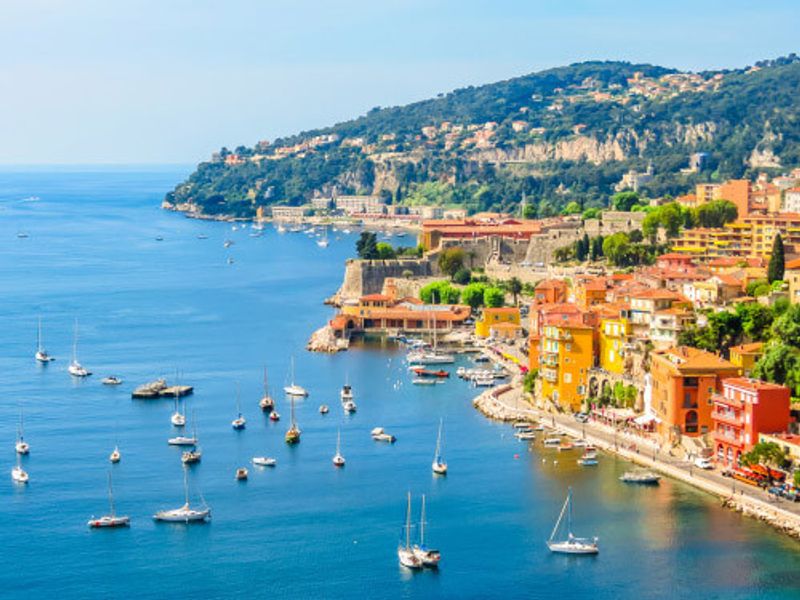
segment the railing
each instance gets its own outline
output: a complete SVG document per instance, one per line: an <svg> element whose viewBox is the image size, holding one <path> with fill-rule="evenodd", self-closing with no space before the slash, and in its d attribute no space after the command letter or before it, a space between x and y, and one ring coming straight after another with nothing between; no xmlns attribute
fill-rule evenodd
<svg viewBox="0 0 800 600"><path fill-rule="evenodd" d="M554 383L557 381L557 371L553 369L543 368L539 370L541 377L549 382Z"/></svg>
<svg viewBox="0 0 800 600"><path fill-rule="evenodd" d="M711 414L712 420L720 421L734 425L739 426L743 425L743 420L741 416L736 415L736 413L732 411L725 412L721 411L714 410Z"/></svg>
<svg viewBox="0 0 800 600"><path fill-rule="evenodd" d="M718 440L725 442L732 443L740 446L744 445L743 437L719 431L714 431L714 437Z"/></svg>

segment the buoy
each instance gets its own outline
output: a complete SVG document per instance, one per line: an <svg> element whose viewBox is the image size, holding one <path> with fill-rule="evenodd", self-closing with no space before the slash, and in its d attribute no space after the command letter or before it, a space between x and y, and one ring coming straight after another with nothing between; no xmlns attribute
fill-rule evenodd
<svg viewBox="0 0 800 600"><path fill-rule="evenodd" d="M519 454L514 454L514 459L519 459Z"/></svg>

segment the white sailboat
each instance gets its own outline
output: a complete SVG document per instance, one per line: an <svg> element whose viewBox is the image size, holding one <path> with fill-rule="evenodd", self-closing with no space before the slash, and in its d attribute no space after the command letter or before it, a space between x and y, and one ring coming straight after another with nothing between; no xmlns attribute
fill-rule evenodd
<svg viewBox="0 0 800 600"><path fill-rule="evenodd" d="M291 424L285 435L285 439L286 443L292 445L300 442L301 431L297 425L295 419L294 401L294 397L290 396L291 412Z"/></svg>
<svg viewBox="0 0 800 600"><path fill-rule="evenodd" d="M337 467L341 467L345 465L345 459L340 451L340 429L337 432L337 441L336 452L332 460L333 464Z"/></svg>
<svg viewBox="0 0 800 600"><path fill-rule="evenodd" d="M327 232L327 226L323 228L323 235L321 239L317 240L317 245L322 248L327 248L329 244Z"/></svg>
<svg viewBox="0 0 800 600"><path fill-rule="evenodd" d="M181 413L180 406L180 400L179 395L176 394L175 399L175 410L171 416L170 420L172 425L176 427L184 427L186 423L185 410Z"/></svg>
<svg viewBox="0 0 800 600"><path fill-rule="evenodd" d="M294 378L294 357L291 358L290 375L291 384L286 386L285 385L284 390L287 395L297 397L306 397L309 395L307 390L301 386L296 384Z"/></svg>
<svg viewBox="0 0 800 600"><path fill-rule="evenodd" d="M274 401L269 392L267 376L267 369L265 365L264 370L264 394L260 400L259 405L262 411L267 412L271 412L274 408Z"/></svg>
<svg viewBox="0 0 800 600"><path fill-rule="evenodd" d="M414 546L412 550L414 554L421 562L423 566L431 568L437 568L441 559L441 554L439 550L434 549L430 549L425 545L424 530L426 522L425 519L425 496L423 493L422 498L420 522L420 527L419 544Z"/></svg>
<svg viewBox="0 0 800 600"><path fill-rule="evenodd" d="M74 326L73 347L72 359L68 369L70 375L81 378L91 375L91 372L81 365L77 358L78 325L78 321L76 317Z"/></svg>
<svg viewBox="0 0 800 600"><path fill-rule="evenodd" d="M198 439L196 433L196 425L195 418L193 412L192 425L192 436L187 436L183 435L174 437L168 439L168 444L176 446L194 446L198 445Z"/></svg>
<svg viewBox="0 0 800 600"><path fill-rule="evenodd" d="M121 461L121 454L117 445L114 449L112 452L109 457L110 462L115 464Z"/></svg>
<svg viewBox="0 0 800 600"><path fill-rule="evenodd" d="M433 321L433 345L431 351L427 351L423 348L410 352L407 356L407 362L421 365L438 364L451 364L455 362L455 355L444 353L438 350L436 327L436 319L434 316Z"/></svg>
<svg viewBox="0 0 800 600"><path fill-rule="evenodd" d="M402 566L411 569L420 569L422 566L422 562L415 554L410 542L411 516L411 495L409 491L407 498L407 506L405 528L405 544L399 544L397 552L399 561Z"/></svg>
<svg viewBox="0 0 800 600"><path fill-rule="evenodd" d="M41 318L39 318L38 321L37 346L37 350L35 354L35 358L38 362L46 364L56 359L49 355L44 347L43 342L42 333Z"/></svg>
<svg viewBox="0 0 800 600"><path fill-rule="evenodd" d="M23 412L21 408L20 413L20 423L19 423L17 440L15 444L15 450L17 454L24 455L28 454L30 450L30 445L24 439L24 421Z"/></svg>
<svg viewBox="0 0 800 600"><path fill-rule="evenodd" d="M441 419L440 420L436 446L434 459L432 463L432 469L435 474L446 475L448 467L442 456L442 431L443 423Z"/></svg>
<svg viewBox="0 0 800 600"><path fill-rule="evenodd" d="M27 484L29 480L28 473L22 468L20 460L20 454L17 454L17 463L12 469L11 474L12 480L16 483L23 484Z"/></svg>
<svg viewBox="0 0 800 600"><path fill-rule="evenodd" d="M568 494L551 535L546 543L551 552L567 554L591 555L599 553L598 537L590 538L579 538L574 536L571 529L572 517L572 489L570 486ZM555 537L559 530L566 513L567 519L566 531L567 535L565 539L556 540Z"/></svg>
<svg viewBox="0 0 800 600"><path fill-rule="evenodd" d="M240 403L240 393L238 383L237 384L236 404L237 406L237 416L231 423L234 430L241 430L245 429L246 425L246 420L243 416L241 412Z"/></svg>
<svg viewBox="0 0 800 600"><path fill-rule="evenodd" d="M157 521L183 523L189 523L204 522L211 517L211 511L204 503L202 508L197 509L190 507L188 487L188 469L184 466L183 470L184 474L184 483L185 501L184 505L179 508L175 509L159 511L152 517Z"/></svg>
<svg viewBox="0 0 800 600"><path fill-rule="evenodd" d="M87 523L90 528L105 528L126 527L130 525L130 517L126 516L117 516L115 510L112 485L112 476L109 470L108 479L108 490L110 514L97 518L93 516Z"/></svg>

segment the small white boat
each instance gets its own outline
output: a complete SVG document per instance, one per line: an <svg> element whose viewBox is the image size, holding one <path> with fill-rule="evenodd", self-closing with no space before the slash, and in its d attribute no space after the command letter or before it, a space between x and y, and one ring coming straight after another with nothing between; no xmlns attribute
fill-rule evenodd
<svg viewBox="0 0 800 600"><path fill-rule="evenodd" d="M405 528L405 545L399 545L397 552L400 565L410 569L418 569L422 568L422 561L418 558L410 544L411 512L411 495L409 491L408 495Z"/></svg>
<svg viewBox="0 0 800 600"><path fill-rule="evenodd" d="M329 408L328 406L324 404L319 407L319 413L323 415L328 414L329 410Z"/></svg>
<svg viewBox="0 0 800 600"><path fill-rule="evenodd" d="M126 516L120 516L116 515L115 510L111 478L111 472L109 472L108 479L108 489L110 510L110 514L97 518L93 516L87 523L90 528L107 528L128 527L130 524L130 517Z"/></svg>
<svg viewBox="0 0 800 600"><path fill-rule="evenodd" d="M182 452L181 459L182 464L192 464L199 463L202 458L202 454L201 450L197 448L193 448L193 449Z"/></svg>
<svg viewBox="0 0 800 600"><path fill-rule="evenodd" d="M412 551L424 567L431 568L438 568L441 557L440 551L435 549L429 549L425 544L425 537L424 535L426 522L425 517L425 494L422 495L420 522L419 544L413 546Z"/></svg>
<svg viewBox="0 0 800 600"><path fill-rule="evenodd" d="M91 372L81 365L77 358L78 325L77 317L74 325L73 348L72 359L68 369L69 374L75 377L83 378L91 375Z"/></svg>
<svg viewBox="0 0 800 600"><path fill-rule="evenodd" d="M238 467L235 474L235 479L238 481L244 481L248 479L249 472L248 472L247 468L243 467Z"/></svg>
<svg viewBox="0 0 800 600"><path fill-rule="evenodd" d="M231 423L234 430L241 430L245 429L246 425L246 420L243 416L241 412L240 405L240 397L238 383L237 385L237 393L236 397L237 411L237 416Z"/></svg>
<svg viewBox="0 0 800 600"><path fill-rule="evenodd" d="M371 436L373 440L378 441L393 443L396 441L396 437L392 435L385 432L384 428L380 427L375 427L371 432Z"/></svg>
<svg viewBox="0 0 800 600"><path fill-rule="evenodd" d="M44 347L42 339L42 335L41 318L39 318L38 321L37 346L37 350L35 354L35 359L39 362L45 364L55 360L55 358L49 355Z"/></svg>
<svg viewBox="0 0 800 600"><path fill-rule="evenodd" d="M517 431L514 435L517 439L525 441L535 440L535 433L532 431L527 431L521 430L523 431Z"/></svg>
<svg viewBox="0 0 800 600"><path fill-rule="evenodd" d="M20 420L18 430L18 435L17 440L15 444L15 450L17 454L22 455L27 455L30 451L30 445L24 439L24 418L23 411L21 408L20 413Z"/></svg>
<svg viewBox="0 0 800 600"><path fill-rule="evenodd" d="M343 403L343 410L347 413L353 413L357 411L357 407L354 401L350 400Z"/></svg>
<svg viewBox="0 0 800 600"><path fill-rule="evenodd" d="M124 382L122 379L112 375L104 378L100 382L104 385L115 386L120 385Z"/></svg>
<svg viewBox="0 0 800 600"><path fill-rule="evenodd" d="M337 431L337 441L336 452L332 460L334 466L339 467L343 467L345 464L345 459L341 453L340 448L340 431Z"/></svg>
<svg viewBox="0 0 800 600"><path fill-rule="evenodd" d="M252 457L251 461L254 465L262 467L272 467L276 466L277 462L276 458L261 456L263 457Z"/></svg>
<svg viewBox="0 0 800 600"><path fill-rule="evenodd" d="M346 382L343 386L340 392L340 398L343 408L346 413L351 413L356 412L357 408L354 398L354 395L351 386Z"/></svg>
<svg viewBox="0 0 800 600"><path fill-rule="evenodd" d="M280 415L277 411L273 410L270 414L269 419L272 421L276 422L280 420Z"/></svg>
<svg viewBox="0 0 800 600"><path fill-rule="evenodd" d="M441 418L440 420L434 458L432 464L432 470L435 474L442 475L446 475L448 470L448 465L444 460L442 454L442 448L443 444L442 439L442 432L443 422Z"/></svg>
<svg viewBox="0 0 800 600"><path fill-rule="evenodd" d="M186 423L186 419L185 414L181 412L179 403L180 401L178 396L176 394L175 401L175 409L173 413L170 418L171 424L175 427L184 427Z"/></svg>
<svg viewBox="0 0 800 600"><path fill-rule="evenodd" d="M115 464L121 461L121 454L118 448L118 446L115 446L114 450L112 452L109 456L109 458L110 462Z"/></svg>
<svg viewBox="0 0 800 600"><path fill-rule="evenodd" d="M569 443L570 442L566 442L564 443L563 443L558 446L558 450L559 452L566 451L570 451L574 448L573 444Z"/></svg>
<svg viewBox="0 0 800 600"><path fill-rule="evenodd" d="M477 377L472 381L476 387L491 387L495 385L494 377Z"/></svg>
<svg viewBox="0 0 800 600"><path fill-rule="evenodd" d="M545 447L559 447L561 444L561 438L559 437L548 437L543 442Z"/></svg>
<svg viewBox="0 0 800 600"><path fill-rule="evenodd" d="M291 383L284 387L284 391L287 395L295 397L306 397L310 394L301 386L295 383L294 376L294 358L292 356L290 366L290 377Z"/></svg>
<svg viewBox="0 0 800 600"><path fill-rule="evenodd" d="M28 474L21 466L20 460L20 456L21 455L17 454L17 464L12 468L11 473L12 480L16 483L22 484L26 484L29 482L29 478Z"/></svg>
<svg viewBox="0 0 800 600"><path fill-rule="evenodd" d="M639 470L628 471L619 478L621 482L647 485L655 485L659 484L661 477L657 474L651 471Z"/></svg>
<svg viewBox="0 0 800 600"><path fill-rule="evenodd" d="M412 385L423 385L427 386L431 385L435 385L439 382L435 379L429 378L416 378L412 380Z"/></svg>
<svg viewBox="0 0 800 600"><path fill-rule="evenodd" d="M223 244L224 248L230 248L235 242L231 240L225 240Z"/></svg>
<svg viewBox="0 0 800 600"><path fill-rule="evenodd" d="M175 446L193 446L197 445L198 441L197 437L191 436L176 436L168 439L168 444Z"/></svg>
<svg viewBox="0 0 800 600"><path fill-rule="evenodd" d="M285 435L285 443L292 445L299 443L301 438L301 431L297 425L295 421L294 402L294 397L290 397L291 413L290 411L291 419L291 424Z"/></svg>
<svg viewBox="0 0 800 600"><path fill-rule="evenodd" d="M188 469L184 466L184 481L185 501L184 505L179 508L175 509L159 511L153 517L156 521L180 523L193 523L204 522L210 518L211 512L209 508L205 505L199 509L191 508L189 501L188 484Z"/></svg>
<svg viewBox="0 0 800 600"><path fill-rule="evenodd" d="M267 370L265 366L264 371L264 393L262 397L259 402L259 406L263 412L269 412L273 410L275 405L274 401L269 392L267 376Z"/></svg>
<svg viewBox="0 0 800 600"><path fill-rule="evenodd" d="M586 538L579 538L574 536L571 530L572 514L572 489L569 488L568 494L557 521L549 539L546 543L551 552L567 554L590 555L598 554L599 550L596 537L590 539ZM565 512L567 517L567 535L566 539L556 540L555 537L565 516Z"/></svg>
<svg viewBox="0 0 800 600"><path fill-rule="evenodd" d="M531 428L531 424L527 422L516 422L511 426L515 429L522 430L530 430Z"/></svg>
<svg viewBox="0 0 800 600"><path fill-rule="evenodd" d="M598 461L596 453L592 452L585 452L577 462L580 466L598 466Z"/></svg>

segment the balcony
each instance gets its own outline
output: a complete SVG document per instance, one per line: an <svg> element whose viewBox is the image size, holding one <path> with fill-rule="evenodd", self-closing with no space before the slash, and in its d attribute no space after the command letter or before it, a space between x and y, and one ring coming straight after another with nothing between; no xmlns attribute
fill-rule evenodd
<svg viewBox="0 0 800 600"><path fill-rule="evenodd" d="M714 436L715 440L721 442L731 445L739 446L740 447L744 447L744 441L742 435L736 435L732 433L723 432L719 431L715 431Z"/></svg>
<svg viewBox="0 0 800 600"><path fill-rule="evenodd" d="M717 421L739 427L743 427L743 421L742 417L733 411L727 411L713 410L711 414L712 420Z"/></svg>
<svg viewBox="0 0 800 600"><path fill-rule="evenodd" d="M548 368L541 368L539 372L540 376L545 380L551 383L557 383L558 375L556 370Z"/></svg>

